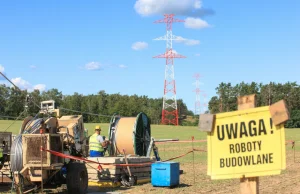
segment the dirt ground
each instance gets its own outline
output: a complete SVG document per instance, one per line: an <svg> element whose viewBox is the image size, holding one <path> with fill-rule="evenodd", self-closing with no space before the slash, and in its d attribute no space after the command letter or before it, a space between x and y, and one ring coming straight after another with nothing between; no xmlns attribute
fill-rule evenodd
<svg viewBox="0 0 300 194"><path fill-rule="evenodd" d="M210 180L210 177L206 175L206 163L204 159L202 163L195 163L195 170L193 170L193 163L189 161L180 163L180 169L185 172L180 176L180 186L173 188L169 188L153 187L150 183L139 185L129 188L121 187L113 189L111 188L103 189L105 188L100 188L90 187L88 192L95 192L108 193L112 192L128 194L142 193L145 194L167 194L184 193L188 194L201 193L231 194L240 193L240 188L239 179L225 180L220 180L214 181ZM296 151L295 156L295 162L294 159L294 150L287 150L287 154L286 159L287 165L286 170L282 171L281 175L273 176L265 176L259 178L259 187L260 193L267 194L277 194L300 193L300 151ZM4 193L9 191L9 185L0 185L0 193ZM195 184L194 181L194 171L195 173ZM58 193L56 190L54 193Z"/></svg>
<svg viewBox="0 0 300 194"><path fill-rule="evenodd" d="M231 194L240 193L240 188L239 179L225 180L220 180L214 181L210 180L210 177L206 175L206 163L195 164L195 182L194 184L193 163L181 163L180 167L184 172L184 174L180 175L180 183L179 187L173 188L167 188L153 187L150 183L132 187L128 189L124 188L114 189L100 189L97 191L105 192L112 191L129 194L141 193L148 194L170 194L181 193L192 194L196 193L227 194ZM281 175L273 176L265 176L259 178L259 187L260 193L267 194L290 194L300 193L300 151L296 152L296 157L294 163L294 152L290 150L287 150L287 155L286 159L287 165L286 170L282 171Z"/></svg>

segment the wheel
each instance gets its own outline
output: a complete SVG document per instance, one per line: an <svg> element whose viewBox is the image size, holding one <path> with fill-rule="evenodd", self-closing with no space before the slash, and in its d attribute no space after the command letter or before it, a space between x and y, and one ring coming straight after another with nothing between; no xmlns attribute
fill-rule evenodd
<svg viewBox="0 0 300 194"><path fill-rule="evenodd" d="M73 164L72 162L68 164L67 171L67 190L69 194L75 193L79 194L83 194L87 193L88 185L88 176L86 166L82 163L78 163L74 162Z"/></svg>

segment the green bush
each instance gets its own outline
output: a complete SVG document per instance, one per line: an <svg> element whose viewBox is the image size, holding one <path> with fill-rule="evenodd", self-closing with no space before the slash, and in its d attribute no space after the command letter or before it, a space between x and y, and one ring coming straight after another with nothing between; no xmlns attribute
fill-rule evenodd
<svg viewBox="0 0 300 194"><path fill-rule="evenodd" d="M286 128L300 128L300 110L291 110L290 113L290 121L289 119L285 125Z"/></svg>

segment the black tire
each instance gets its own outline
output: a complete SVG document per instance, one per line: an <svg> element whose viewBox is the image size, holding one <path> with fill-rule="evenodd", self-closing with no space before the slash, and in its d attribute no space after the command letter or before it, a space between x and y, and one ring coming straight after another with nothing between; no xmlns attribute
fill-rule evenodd
<svg viewBox="0 0 300 194"><path fill-rule="evenodd" d="M85 194L87 193L88 185L88 175L86 167L83 163L79 163L73 162L75 163L69 163L67 169L67 190L69 194L75 193L78 194Z"/></svg>

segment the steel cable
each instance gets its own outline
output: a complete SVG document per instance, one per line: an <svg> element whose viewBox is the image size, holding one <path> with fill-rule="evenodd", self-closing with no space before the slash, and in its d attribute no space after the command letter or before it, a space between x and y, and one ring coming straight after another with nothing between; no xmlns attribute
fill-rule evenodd
<svg viewBox="0 0 300 194"><path fill-rule="evenodd" d="M64 110L72 112L77 112L78 113L90 115L97 116L107 117L111 117L114 115L106 115L98 114L87 112L79 111L71 109L63 108L64 107L59 107L60 110Z"/></svg>
<svg viewBox="0 0 300 194"><path fill-rule="evenodd" d="M6 132L19 118L26 112L26 108L23 112L21 112L19 116L3 131Z"/></svg>
<svg viewBox="0 0 300 194"><path fill-rule="evenodd" d="M0 115L0 118L5 118L18 119L18 117L10 116L8 116ZM19 120L22 120L24 118L21 119L20 117Z"/></svg>
<svg viewBox="0 0 300 194"><path fill-rule="evenodd" d="M37 119L34 118L28 122L22 134L19 134L15 139L12 144L11 151L11 158L10 156L11 168L12 172L17 171L21 171L23 167L23 158L22 139L22 135L25 134L35 134L39 132L39 128L40 124L43 119L41 118L39 118Z"/></svg>

